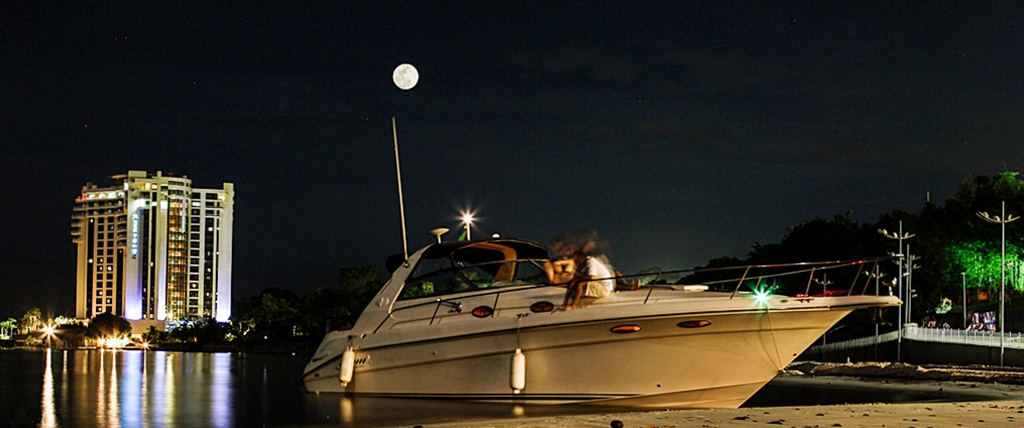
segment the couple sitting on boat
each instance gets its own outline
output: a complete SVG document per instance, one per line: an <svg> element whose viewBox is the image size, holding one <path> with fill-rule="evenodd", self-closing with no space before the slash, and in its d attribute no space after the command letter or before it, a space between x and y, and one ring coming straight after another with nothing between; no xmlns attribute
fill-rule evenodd
<svg viewBox="0 0 1024 428"><path fill-rule="evenodd" d="M585 306L588 302L609 296L615 291L617 285L625 289L636 289L638 284L628 283L621 278L621 274L612 268L604 251L596 238L581 237L574 239L561 236L552 240L551 248L557 258L544 266L550 284L564 285L569 289L564 303L565 310L570 310Z"/></svg>

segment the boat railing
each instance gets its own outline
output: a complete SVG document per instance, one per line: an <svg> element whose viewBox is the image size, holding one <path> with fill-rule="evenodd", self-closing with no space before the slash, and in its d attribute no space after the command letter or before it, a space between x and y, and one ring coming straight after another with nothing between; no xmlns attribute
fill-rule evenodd
<svg viewBox="0 0 1024 428"><path fill-rule="evenodd" d="M606 280L621 281L626 283L639 282L638 287L629 291L646 291L643 305L648 303L655 290L678 290L680 285L704 285L719 291L731 291L730 298L734 298L745 284L751 288L750 293L772 292L769 282L775 279L797 275L808 275L804 292L796 296L811 297L811 288L819 274L823 276L832 271L847 268L856 268L856 273L851 276L849 287L837 290L829 290L827 284L823 285L824 292L814 296L831 296L854 295L863 280L859 294L866 294L872 279L877 281L878 275L865 275L877 268L880 261L894 259L890 256L874 258L840 261L748 265L639 273L630 275L617 275L607 278L595 278L594 281ZM447 307L447 313L461 313L463 309L461 301L469 297L476 298L493 295L494 299L491 308L497 309L502 296L512 293L520 293L548 287L565 287L566 298L573 290L567 283L551 283L546 282L527 282L504 285L490 289L478 289L470 297L463 293L449 297L439 297L416 304L395 309L377 326L376 331L383 327L397 313L431 305L435 307L429 323L435 323L442 308ZM511 262L540 264L546 261L538 259L516 259L482 263L474 266L506 264ZM714 278L730 271L741 272L738 277ZM680 280L669 284L665 278L679 275ZM711 276L704 281L701 276ZM683 281L689 277L692 281Z"/></svg>
<svg viewBox="0 0 1024 428"><path fill-rule="evenodd" d="M705 285L727 291L731 290L731 299L739 294L744 284L748 285L752 292L770 291L771 286L767 285L769 280L796 275L807 274L808 278L802 295L811 296L811 288L817 279L816 275L825 274L833 270L856 267L857 271L852 277L849 288L838 290L828 290L827 285L832 282L823 281L825 287L822 295L834 296L841 295L854 295L861 276L874 270L880 261L893 259L892 255L874 258L839 261L810 262L735 266L669 271L660 271L652 273L618 276L613 279L623 279L627 281L642 277L655 277L654 283L641 284L641 287L648 288L647 302L655 289L660 288L676 289L672 285L685 285L681 281L673 284L657 284L659 278L674 275L687 275L691 276L710 275L743 270L739 277L693 281L691 285ZM877 279L878 275L867 275L859 294L866 294L872 279ZM865 270L864 267L871 265L870 269ZM760 271L773 271L769 273ZM752 280L754 285L749 285Z"/></svg>

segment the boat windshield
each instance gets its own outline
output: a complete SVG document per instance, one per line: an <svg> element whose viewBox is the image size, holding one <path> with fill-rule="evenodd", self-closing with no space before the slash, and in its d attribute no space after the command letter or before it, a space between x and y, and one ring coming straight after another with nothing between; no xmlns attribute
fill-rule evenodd
<svg viewBox="0 0 1024 428"><path fill-rule="evenodd" d="M528 242L517 240L487 240L479 242L439 244L425 250L397 299L401 300L501 287L548 284L548 276L544 269L547 253L544 248Z"/></svg>
<svg viewBox="0 0 1024 428"><path fill-rule="evenodd" d="M436 269L425 269L427 273L414 276L408 280L400 295L399 300L455 293L473 290L522 285L546 284L547 280L546 273L540 265L541 261L535 260L516 260L470 265L450 265ZM422 261L418 267L425 267Z"/></svg>

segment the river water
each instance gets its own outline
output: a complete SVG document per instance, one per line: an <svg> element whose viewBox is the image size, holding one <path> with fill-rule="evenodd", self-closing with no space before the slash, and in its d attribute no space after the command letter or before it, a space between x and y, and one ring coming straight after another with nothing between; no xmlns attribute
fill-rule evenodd
<svg viewBox="0 0 1024 428"><path fill-rule="evenodd" d="M312 394L304 392L299 377L309 355L297 355L89 350L0 349L0 427L38 426L43 427L105 426L110 427L160 427L343 426L348 427L409 426L510 418L595 413L630 410L581 406L530 406L452 401L348 397L337 394ZM896 389L862 384L843 386L797 378L777 378L748 401L749 406L777 406L869 402L948 401L969 400L976 397L927 390L912 386Z"/></svg>

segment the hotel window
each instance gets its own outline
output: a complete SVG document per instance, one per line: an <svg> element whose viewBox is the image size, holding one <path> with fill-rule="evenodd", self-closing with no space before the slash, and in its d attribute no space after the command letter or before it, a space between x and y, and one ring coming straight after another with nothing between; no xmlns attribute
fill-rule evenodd
<svg viewBox="0 0 1024 428"><path fill-rule="evenodd" d="M101 290L97 290L96 293L97 296L101 296L103 295L103 291Z"/></svg>
<svg viewBox="0 0 1024 428"><path fill-rule="evenodd" d="M107 298L105 303L108 304L112 304L112 300L111 298Z"/></svg>
<svg viewBox="0 0 1024 428"><path fill-rule="evenodd" d="M108 280L112 280L113 278L113 274L108 273L106 276L107 281ZM109 268L108 270L110 270Z"/></svg>
<svg viewBox="0 0 1024 428"><path fill-rule="evenodd" d="M112 307L111 306L107 306L106 308L106 312L111 313L113 313Z"/></svg>
<svg viewBox="0 0 1024 428"><path fill-rule="evenodd" d="M112 296L112 290L108 290L110 289L106 290L106 296Z"/></svg>
<svg viewBox="0 0 1024 428"><path fill-rule="evenodd" d="M107 255L113 255L113 249L107 249L106 252Z"/></svg>
<svg viewBox="0 0 1024 428"><path fill-rule="evenodd" d="M102 313L102 307L98 306L97 306L95 311L97 315Z"/></svg>

